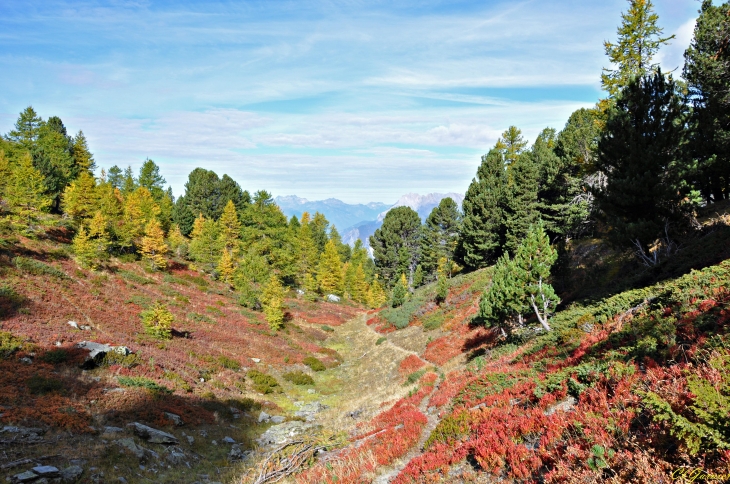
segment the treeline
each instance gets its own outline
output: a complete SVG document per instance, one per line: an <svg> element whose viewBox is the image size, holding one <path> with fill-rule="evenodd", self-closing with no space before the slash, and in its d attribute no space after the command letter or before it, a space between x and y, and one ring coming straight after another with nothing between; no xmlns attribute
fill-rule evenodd
<svg viewBox="0 0 730 484"><path fill-rule="evenodd" d="M660 47L674 37L663 37L651 0L630 0L615 42L604 44L613 69L604 69L601 79L608 96L591 109L575 110L560 133L546 127L530 145L516 126L509 127L483 159L466 193L461 212L449 198L433 211L422 227L415 211L405 207L389 211L381 227L371 238L376 267L384 282L400 295L426 281L445 278L455 271L482 268L497 263L492 286L482 299L480 316L504 327L521 326L530 314L548 330L547 317L559 300L549 285L550 267L557 259L553 247L564 253L568 240L586 236L607 238L615 247L633 250L644 265L656 265L677 251L676 237L698 229L697 210L730 197L730 3L714 6L709 0L703 1L692 41L686 52L682 80L666 74L651 60ZM444 285L440 281L438 298L443 298Z"/></svg>

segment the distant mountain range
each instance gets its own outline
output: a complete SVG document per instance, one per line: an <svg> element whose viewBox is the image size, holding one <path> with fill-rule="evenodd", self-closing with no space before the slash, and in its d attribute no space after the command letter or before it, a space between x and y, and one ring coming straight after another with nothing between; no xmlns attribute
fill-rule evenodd
<svg viewBox="0 0 730 484"><path fill-rule="evenodd" d="M318 201L312 201L293 195L288 196L278 196L274 200L288 218L294 215L299 219L304 211L313 216L316 211L324 214L328 221L336 226L341 233L357 223L368 220L374 220L380 213L389 208L389 204L374 202L366 204L348 204L340 200L332 198Z"/></svg>
<svg viewBox="0 0 730 484"><path fill-rule="evenodd" d="M311 214L319 212L325 215L328 220L337 227L342 236L343 242L353 245L357 239L362 240L364 245L369 248L369 238L381 225L386 214L390 209L401 206L408 206L417 212L423 222L430 213L440 202L443 198L450 197L460 206L464 198L463 194L453 193L442 194L436 193L421 195L414 193L409 193L400 197L398 201L392 205L376 202L365 204L349 204L333 198L319 201L311 201L295 196L281 196L274 199L287 217L295 216L300 217L305 210Z"/></svg>

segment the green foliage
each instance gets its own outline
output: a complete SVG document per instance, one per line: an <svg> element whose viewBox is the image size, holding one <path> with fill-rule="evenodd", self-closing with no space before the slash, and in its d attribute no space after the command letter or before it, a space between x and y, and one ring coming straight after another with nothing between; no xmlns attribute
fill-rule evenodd
<svg viewBox="0 0 730 484"><path fill-rule="evenodd" d="M392 291L391 300L391 307L396 308L402 306L408 299L409 292L408 291L408 286L407 282L405 278L405 274L402 274L401 277L395 285Z"/></svg>
<svg viewBox="0 0 730 484"><path fill-rule="evenodd" d="M154 284L155 282L154 280L141 276L133 272L123 270L116 273L121 277L126 280L139 285L143 285Z"/></svg>
<svg viewBox="0 0 730 484"><path fill-rule="evenodd" d="M652 76L635 79L622 91L609 111L605 129L599 142L598 168L607 175L607 186L596 193L598 205L612 229L609 235L615 244L622 247L635 247L646 263L653 257L649 250L656 239L670 235L668 229L684 222L688 213L693 207L687 202L688 188L682 179L685 166L684 154L686 109L682 102L676 83L659 72Z"/></svg>
<svg viewBox="0 0 730 484"><path fill-rule="evenodd" d="M31 394L36 395L44 395L49 393L60 392L63 390L64 386L63 382L54 378L46 378L36 374L34 375L26 381L26 385Z"/></svg>
<svg viewBox="0 0 730 484"><path fill-rule="evenodd" d="M189 321L196 322L204 322L209 323L214 325L215 321L205 315L194 312L191 312L187 313L186 317Z"/></svg>
<svg viewBox="0 0 730 484"><path fill-rule="evenodd" d="M308 356L303 359L303 363L314 371L319 372L326 370L326 367L322 361L313 356Z"/></svg>
<svg viewBox="0 0 730 484"><path fill-rule="evenodd" d="M655 72L658 68L658 64L652 64L651 61L661 45L667 44L676 36L661 38L663 31L657 24L658 16L654 12L651 0L629 0L630 7L627 12L622 13L622 25L617 29L618 39L616 44L608 42L604 43L605 52L612 64L618 67L614 70L604 68L601 77L602 86L612 98L633 79Z"/></svg>
<svg viewBox="0 0 730 484"><path fill-rule="evenodd" d="M592 456L587 460L587 464L589 468L595 471L601 470L609 467L608 460L612 458L616 453L611 449L607 449L600 445L595 445L591 448Z"/></svg>
<svg viewBox="0 0 730 484"><path fill-rule="evenodd" d="M120 376L116 378L120 385L128 387L137 387L146 389L154 393L167 394L171 394L172 390L164 386L162 386L147 378L138 376L133 377L125 376Z"/></svg>
<svg viewBox="0 0 730 484"><path fill-rule="evenodd" d="M282 391L281 387L274 377L254 369L247 371L247 376L252 382L254 390L262 394L277 393L281 393Z"/></svg>
<svg viewBox="0 0 730 484"><path fill-rule="evenodd" d="M277 331L283 328L284 324L284 308L283 304L284 296L284 292L277 276L272 274L268 283L264 288L261 298L264 315L272 331Z"/></svg>
<svg viewBox="0 0 730 484"><path fill-rule="evenodd" d="M53 350L50 350L44 353L39 357L41 361L52 364L58 364L66 362L69 358L69 355L67 351L63 349L57 349Z"/></svg>
<svg viewBox="0 0 730 484"><path fill-rule="evenodd" d="M344 275L340 255L334 242L330 240L325 244L324 251L320 254L320 258L317 270L317 282L319 287L323 294L331 294L342 295L344 288Z"/></svg>
<svg viewBox="0 0 730 484"><path fill-rule="evenodd" d="M385 337L379 337L376 341L376 346L378 346L387 341L387 338Z"/></svg>
<svg viewBox="0 0 730 484"><path fill-rule="evenodd" d="M241 368L241 364L238 361L225 356L226 355L222 355L217 358L217 362L224 368L233 370L237 371Z"/></svg>
<svg viewBox="0 0 730 484"><path fill-rule="evenodd" d="M439 265L439 261L443 258L449 261L453 261L460 231L461 217L457 203L449 196L440 201L439 205L433 209L424 223L421 262L423 268L431 281L435 276ZM420 286L421 282L416 280L414 275L414 287Z"/></svg>
<svg viewBox="0 0 730 484"><path fill-rule="evenodd" d="M405 385L408 385L413 384L419 381L424 374L428 371L426 368L423 368L414 372L413 372L407 376L405 383Z"/></svg>
<svg viewBox="0 0 730 484"><path fill-rule="evenodd" d="M158 302L150 308L140 313L144 328L147 334L155 338L163 340L172 338L172 324L174 320L174 316L165 305Z"/></svg>
<svg viewBox="0 0 730 484"><path fill-rule="evenodd" d="M25 272L36 275L46 275L62 279L68 279L68 276L62 271L53 266L37 260L19 256L12 259L12 262L17 268Z"/></svg>
<svg viewBox="0 0 730 484"><path fill-rule="evenodd" d="M440 421L427 440L424 445L424 449L429 449L434 443L453 443L468 435L470 428L470 420L469 412L462 412L449 415Z"/></svg>
<svg viewBox="0 0 730 484"><path fill-rule="evenodd" d="M127 355L116 351L110 351L105 354L99 366L106 367L117 365L123 368L131 369L141 365L144 363L139 354L135 353L131 353Z"/></svg>
<svg viewBox="0 0 730 484"><path fill-rule="evenodd" d="M389 286L395 285L402 274L406 274L411 282L420 256L420 244L422 231L420 218L416 212L407 206L395 207L387 212L382 225L370 238L370 244L373 250L376 270L382 280Z"/></svg>
<svg viewBox="0 0 730 484"><path fill-rule="evenodd" d="M335 331L334 328L331 327L327 325L323 325L319 327L324 331L329 332L333 332Z"/></svg>
<svg viewBox="0 0 730 484"><path fill-rule="evenodd" d="M284 373L283 378L288 381L297 385L314 385L314 381L311 376L301 371L296 371L292 372Z"/></svg>
<svg viewBox="0 0 730 484"><path fill-rule="evenodd" d="M438 304L445 302L448 296L449 288L449 284L445 274L439 273L437 280L437 285L435 301Z"/></svg>
<svg viewBox="0 0 730 484"><path fill-rule="evenodd" d="M8 332L0 331L0 359L5 359L9 357L16 351L22 348L24 344L22 340Z"/></svg>

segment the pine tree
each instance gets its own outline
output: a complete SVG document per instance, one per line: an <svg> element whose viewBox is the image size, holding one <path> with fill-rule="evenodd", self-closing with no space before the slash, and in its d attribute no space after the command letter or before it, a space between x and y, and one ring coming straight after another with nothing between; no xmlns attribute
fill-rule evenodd
<svg viewBox="0 0 730 484"><path fill-rule="evenodd" d="M524 297L523 278L518 272L518 268L510 258L508 253L504 253L495 264L490 285L480 299L478 316L483 320L488 327L498 327L506 338L511 332L514 324L521 326L524 320L523 316L527 311L528 307Z"/></svg>
<svg viewBox="0 0 730 484"><path fill-rule="evenodd" d="M28 228L36 218L37 214L48 210L54 201L47 195L42 174L34 168L30 155L26 153L12 169L10 179L5 189L5 199L11 212L15 214L19 222Z"/></svg>
<svg viewBox="0 0 730 484"><path fill-rule="evenodd" d="M547 234L542 224L537 224L530 229L515 255L514 263L517 274L521 275L525 283L523 288L525 301L533 310L538 320L547 332L551 329L548 322L550 316L555 310L560 301L549 281L551 268L557 259L557 252L552 248Z"/></svg>
<svg viewBox="0 0 730 484"><path fill-rule="evenodd" d="M420 216L408 206L401 206L389 210L384 219L381 227L375 231L374 235L370 237L370 244L373 250L377 272L387 284L396 284L399 274L406 272L408 280L412 283L414 273L420 258L420 248L422 232Z"/></svg>
<svg viewBox="0 0 730 484"><path fill-rule="evenodd" d="M667 236L666 229L684 220L690 205L684 202L688 189L681 178L686 166L684 155L686 109L673 80L658 72L653 75L634 80L622 91L609 111L605 130L599 142L598 168L607 175L606 188L597 190L596 196L598 205L612 229L609 236L616 245L636 248L639 256L649 256L649 248L657 238Z"/></svg>
<svg viewBox="0 0 730 484"><path fill-rule="evenodd" d="M147 224L145 228L145 234L141 242L140 252L143 259L148 261L153 269L160 270L164 270L167 265L167 261L166 256L169 250L165 242L164 233L158 220L153 218Z"/></svg>
<svg viewBox="0 0 730 484"><path fill-rule="evenodd" d="M329 239L328 235L329 223L323 214L316 211L310 225L311 234L319 255L325 250L325 245Z"/></svg>
<svg viewBox="0 0 730 484"><path fill-rule="evenodd" d="M505 217L504 223L506 228L505 243L504 248L509 251L514 252L527 233L530 226L540 220L540 215L538 202L539 178L539 168L531 152L524 152L510 165L508 175L510 181L506 198Z"/></svg>
<svg viewBox="0 0 730 484"><path fill-rule="evenodd" d="M219 279L230 285L233 280L233 276L235 272L235 267L234 263L233 258L229 250L224 248L220 259L218 263L217 270L219 277Z"/></svg>
<svg viewBox="0 0 730 484"><path fill-rule="evenodd" d="M612 98L618 95L621 89L629 84L632 79L652 74L657 70L658 65L651 62L661 45L667 44L676 36L662 37L663 29L657 25L658 15L654 12L652 0L628 0L629 8L627 12L621 14L623 24L617 29L618 39L616 44L606 41L604 44L605 52L616 69L610 69L604 68L601 77L602 86Z"/></svg>
<svg viewBox="0 0 730 484"><path fill-rule="evenodd" d="M71 152L72 144L72 139L67 136L65 127L60 119L52 116L47 122L42 123L38 131L38 137L32 152L34 166L43 174L47 194L53 198L53 209L57 210L60 204L60 196L65 188L78 174Z"/></svg>
<svg viewBox="0 0 730 484"><path fill-rule="evenodd" d="M693 40L685 53L685 62L683 76L686 80L689 91L689 98L692 105L690 153L697 163L697 169L693 175L695 188L700 191L706 203L713 203L725 199L730 199L730 48L730 3L713 6L711 0L704 0L696 23Z"/></svg>
<svg viewBox="0 0 730 484"><path fill-rule="evenodd" d="M433 280L436 273L439 260L444 257L450 261L453 260L459 238L461 217L456 201L448 197L441 200L438 206L433 209L427 218L424 225L421 262L429 280ZM413 282L416 287L421 284Z"/></svg>
<svg viewBox="0 0 730 484"><path fill-rule="evenodd" d="M481 268L490 265L501 253L505 235L505 214L507 193L507 179L503 154L499 149L495 148L482 158L476 176L471 183L466 193L463 203L463 216L461 226L461 234L456 252L456 259L468 267L473 268Z"/></svg>
<svg viewBox="0 0 730 484"><path fill-rule="evenodd" d="M333 241L326 242L325 248L321 255L317 271L317 280L322 293L326 295L331 294L342 295L344 288L342 265L338 251Z"/></svg>
<svg viewBox="0 0 730 484"><path fill-rule="evenodd" d="M89 236L85 227L81 226L78 231L72 242L72 248L78 262L82 267L94 269L97 267L98 263L97 255L94 245Z"/></svg>
<svg viewBox="0 0 730 484"><path fill-rule="evenodd" d="M449 286L447 276L450 272L449 267L452 263L447 258L443 257L438 261L437 276L437 282L436 301L438 305L445 302L448 296Z"/></svg>
<svg viewBox="0 0 730 484"><path fill-rule="evenodd" d="M29 106L21 112L15 124L15 129L8 133L8 139L19 144L26 150L30 151L34 149L39 135L40 128L43 122L42 118L36 113L32 106Z"/></svg>
<svg viewBox="0 0 730 484"><path fill-rule="evenodd" d="M114 165L108 170L107 175L107 182L111 184L112 187L121 190L123 186L123 171L118 166Z"/></svg>
<svg viewBox="0 0 730 484"><path fill-rule="evenodd" d="M508 167L518 159L529 142L524 140L521 130L514 126L510 126L505 132L503 132L501 137L497 142L495 148L501 152L504 160L504 164Z"/></svg>
<svg viewBox="0 0 730 484"><path fill-rule="evenodd" d="M238 242L240 238L241 224L234 204L232 200L229 200L224 209L219 221L221 232L220 236L223 247L228 251L235 252L238 248Z"/></svg>
<svg viewBox="0 0 730 484"><path fill-rule="evenodd" d="M284 298L284 293L283 288L277 276L272 274L262 293L261 301L265 317L272 331L277 331L283 328L284 322L284 308L283 304Z"/></svg>
<svg viewBox="0 0 730 484"><path fill-rule="evenodd" d="M419 264L416 268L413 279L413 287L414 289L419 287L424 284L423 283L424 279L424 274L422 266Z"/></svg>
<svg viewBox="0 0 730 484"><path fill-rule="evenodd" d="M196 228L193 232L193 236L189 246L189 252L192 259L198 263L198 267L207 272L213 272L217 266L220 259L223 247L220 236L220 226L216 221L200 217L196 221ZM201 224L197 224L199 220L203 220Z"/></svg>
<svg viewBox="0 0 730 484"><path fill-rule="evenodd" d="M393 288L391 298L391 306L395 308L401 306L408 300L409 288L408 282L404 274L402 274L398 281Z"/></svg>
<svg viewBox="0 0 730 484"><path fill-rule="evenodd" d="M125 170L122 180L122 184L121 191L125 196L135 191L139 186L137 181L133 173L131 166L128 166Z"/></svg>

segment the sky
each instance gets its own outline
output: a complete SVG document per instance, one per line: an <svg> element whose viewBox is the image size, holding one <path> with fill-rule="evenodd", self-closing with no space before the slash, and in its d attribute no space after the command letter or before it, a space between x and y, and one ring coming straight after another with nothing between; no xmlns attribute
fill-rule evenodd
<svg viewBox="0 0 730 484"><path fill-rule="evenodd" d="M19 112L31 104L41 117L60 116L71 133L83 130L99 167L130 166L136 171L147 157L155 161L176 195L182 195L188 173L198 166L229 175L250 191L264 189L276 195L296 195L313 200L335 197L350 203L393 202L403 193L465 192L484 155L508 126L515 125L532 141L544 127L562 128L573 110L592 106L601 97L600 72L609 65L602 44L614 40L627 0L423 1L339 0L301 1L107 1L3 0L0 4L0 134L12 130ZM654 0L661 27L677 38L657 55L663 69L681 71L683 51L689 44L700 3L696 0Z"/></svg>

